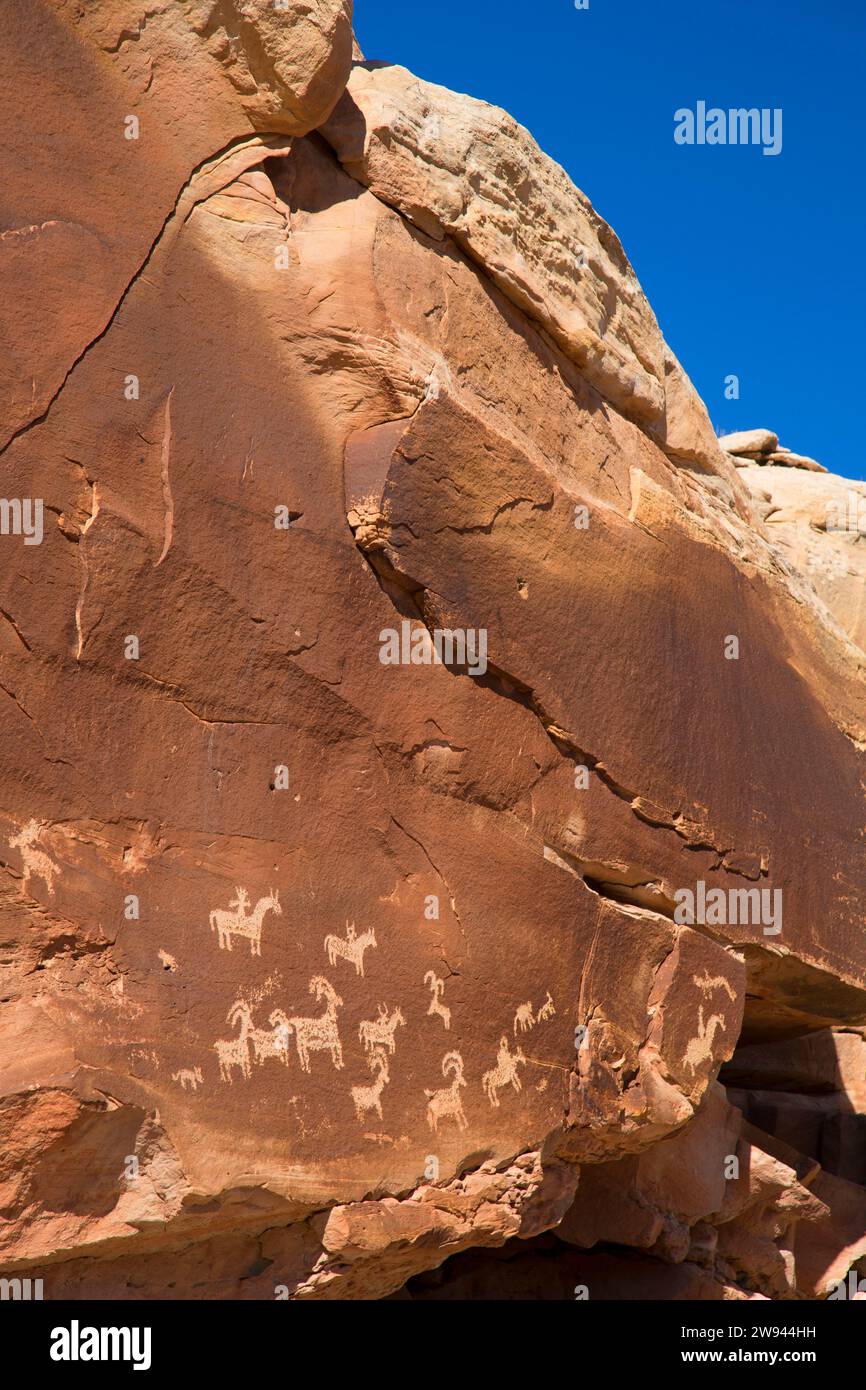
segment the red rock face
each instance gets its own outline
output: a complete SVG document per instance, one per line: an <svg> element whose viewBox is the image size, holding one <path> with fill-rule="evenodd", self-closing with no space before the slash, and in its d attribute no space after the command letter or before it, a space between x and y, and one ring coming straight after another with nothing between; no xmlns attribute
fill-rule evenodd
<svg viewBox="0 0 866 1390"><path fill-rule="evenodd" d="M42 501L43 536L2 535L0 674L9 734L0 752L4 990L1 1007L2 1269L41 1276L53 1297L228 1297L515 1296L545 1241L561 1254L549 1296L597 1278L597 1296L641 1297L654 1277L663 1297L822 1296L866 1250L866 1204L847 1126L864 1108L855 1059L866 1014L862 917L863 656L769 541L609 229L513 123L481 105L421 85L429 139L459 140L494 167L497 143L573 216L572 242L595 237L594 288L547 274L543 244L523 247L520 276L486 265L522 224L514 208L490 236L486 212L400 147L393 166L367 103L378 71L357 63L341 105L352 50L348 5L240 6L229 38L218 6L174 4L154 16L42 3L17 20L15 42L25 55L39 36L45 127L0 241L19 299L7 310L19 352L5 384L4 497ZM87 117L69 130L62 209L55 198L61 75L71 74ZM798 1146L784 1135L805 1071L823 1079ZM845 1065L804 1064L793 1043L818 1031ZM621 305L604 332L586 327L605 292ZM595 1243L642 1250L622 1268ZM733 1105L715 1079L728 1061ZM636 397L622 384L641 361Z"/></svg>

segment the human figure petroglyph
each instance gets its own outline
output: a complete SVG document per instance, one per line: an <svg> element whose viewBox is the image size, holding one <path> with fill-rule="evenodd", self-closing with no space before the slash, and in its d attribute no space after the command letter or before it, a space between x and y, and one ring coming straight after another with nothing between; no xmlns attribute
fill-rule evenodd
<svg viewBox="0 0 866 1390"><path fill-rule="evenodd" d="M58 866L37 846L47 823L32 819L21 827L19 834L9 839L10 847L19 849L21 853L23 874L21 892L26 893L31 877L42 879L49 896L54 896L54 877L60 873Z"/></svg>
<svg viewBox="0 0 866 1390"><path fill-rule="evenodd" d="M351 1094L358 1121L363 1123L368 1112L374 1110L379 1119L383 1119L381 1100L382 1094L390 1079L388 1057L382 1046L376 1046L368 1058L368 1065L371 1071L376 1072L376 1080L370 1085L351 1087Z"/></svg>
<svg viewBox="0 0 866 1390"><path fill-rule="evenodd" d="M203 1076L200 1067L197 1066L193 1068L184 1068L172 1073L172 1080L179 1082L183 1090L188 1090L197 1091L198 1087L203 1084Z"/></svg>
<svg viewBox="0 0 866 1390"><path fill-rule="evenodd" d="M341 938L331 933L326 936L324 942L330 965L335 966L338 958L342 958L355 965L357 975L364 976L364 955L367 949L377 945L375 932L372 928L357 936L354 922L346 922L346 938Z"/></svg>
<svg viewBox="0 0 866 1390"><path fill-rule="evenodd" d="M514 1019L513 1030L515 1036L518 1031L525 1032L530 1030L536 1024L536 1019L533 1013L531 1000L518 1006Z"/></svg>
<svg viewBox="0 0 866 1390"><path fill-rule="evenodd" d="M397 1026L405 1026L406 1021L400 1008L396 1007L389 1016L387 1004L382 1003L378 1004L378 1019L362 1021L359 1027L359 1041L363 1044L366 1051L370 1051L377 1045L387 1047L389 1053L394 1054L396 1046L395 1034Z"/></svg>
<svg viewBox="0 0 866 1390"><path fill-rule="evenodd" d="M227 1040L217 1040L214 1044L219 1063L220 1079L232 1083L232 1068L237 1067L245 1078L250 1078L251 1072L249 1042L252 1025L250 1008L244 1000L239 1000L232 1007L226 1019L234 1027L239 1027L239 1033L236 1038Z"/></svg>
<svg viewBox="0 0 866 1390"><path fill-rule="evenodd" d="M432 998L427 1011L427 1016L437 1016L441 1017L446 1031L450 1030L451 1012L450 1008L442 1003L445 985L444 980L439 977L430 969L424 976L424 983L428 985L432 992Z"/></svg>
<svg viewBox="0 0 866 1390"><path fill-rule="evenodd" d="M329 1051L335 1069L343 1069L342 1049L337 1026L337 1010L342 1006L343 1001L326 978L317 975L310 980L309 991L320 1003L324 997L326 1004L324 1014L317 1018L311 1018L295 1016L285 1020L285 1026L294 1031L299 1059L303 1071L310 1073L309 1052L320 1050Z"/></svg>
<svg viewBox="0 0 866 1390"><path fill-rule="evenodd" d="M683 1058L683 1065L688 1067L693 1074L698 1066L710 1059L712 1055L715 1034L717 1030L726 1031L726 1024L722 1015L713 1013L708 1020L704 1021L703 1006L698 1009L698 1036L690 1040Z"/></svg>
<svg viewBox="0 0 866 1390"><path fill-rule="evenodd" d="M482 1084L492 1106L498 1107L500 1103L497 1092L510 1083L517 1093L523 1088L518 1073L518 1065L526 1064L527 1060L519 1046L513 1055L510 1050L510 1045L507 1036L503 1035L500 1040L496 1066L482 1075Z"/></svg>
<svg viewBox="0 0 866 1390"><path fill-rule="evenodd" d="M428 1124L434 1133L438 1133L439 1122L445 1119L453 1119L461 1131L468 1129L468 1121L464 1112L460 1095L460 1088L467 1085L464 1075L464 1065L462 1057L459 1052L451 1051L444 1056L442 1062L442 1075L447 1078L450 1073L452 1078L449 1087L433 1091L424 1089L428 1099L427 1114Z"/></svg>
<svg viewBox="0 0 866 1390"><path fill-rule="evenodd" d="M282 911L277 892L273 890L258 901L252 912L248 912L249 896L245 889L238 887L236 891L237 897L229 903L229 912L218 908L209 913L211 930L217 930L220 949L232 949L231 937L235 935L249 940L251 955L261 955L261 935L264 916L269 910L280 916Z"/></svg>

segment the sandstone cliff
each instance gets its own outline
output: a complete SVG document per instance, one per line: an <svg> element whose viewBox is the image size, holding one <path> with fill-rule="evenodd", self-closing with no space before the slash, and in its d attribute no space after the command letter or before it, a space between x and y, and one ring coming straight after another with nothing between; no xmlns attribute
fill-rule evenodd
<svg viewBox="0 0 866 1390"><path fill-rule="evenodd" d="M716 440L703 405L667 344L616 235L525 131L501 111L352 55L351 0L75 4L40 0L6 8L6 84L33 113L7 144L0 254L6 273L2 493L44 505L44 534L0 536L0 685L6 720L0 762L2 1272L42 1277L50 1297L195 1298L519 1297L529 1286L549 1296L820 1298L866 1254L864 841L864 608L856 530L836 539L825 506L847 483L788 465L764 445L736 457ZM845 582L815 568L844 545Z"/></svg>

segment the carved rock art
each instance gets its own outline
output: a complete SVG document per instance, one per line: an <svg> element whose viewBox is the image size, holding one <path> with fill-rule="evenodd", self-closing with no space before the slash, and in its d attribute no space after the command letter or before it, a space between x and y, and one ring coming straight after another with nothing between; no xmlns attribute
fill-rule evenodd
<svg viewBox="0 0 866 1390"><path fill-rule="evenodd" d="M236 897L229 905L229 910L215 909L210 914L210 927L217 932L220 949L232 950L232 935L249 940L251 954L261 956L262 927L265 915L268 911L280 916L282 910L277 893L273 891L259 899L252 911L249 910L249 894L239 886L236 890Z"/></svg>
<svg viewBox="0 0 866 1390"><path fill-rule="evenodd" d="M196 1066L192 1068L184 1068L172 1073L172 1080L178 1082L183 1090L197 1091L199 1087L203 1085L203 1075L200 1067Z"/></svg>
<svg viewBox="0 0 866 1390"><path fill-rule="evenodd" d="M723 1016L715 1013L705 1020L702 1004L698 1011L698 1035L689 1041L682 1063L694 1073L698 1067L704 1063L712 1056L715 1035L718 1030L725 1032L726 1024Z"/></svg>
<svg viewBox="0 0 866 1390"><path fill-rule="evenodd" d="M364 976L364 955L367 949L377 946L375 932L372 928L357 936L355 924L347 922L345 939L329 933L325 938L324 945L328 955L329 962L332 967L341 958L354 965L357 975Z"/></svg>
<svg viewBox="0 0 866 1390"><path fill-rule="evenodd" d="M444 980L437 976L434 971L430 970L424 975L424 983L431 989L432 997L427 1012L427 1016L437 1016L441 1018L446 1031L450 1031L451 1017L451 1009L442 1002L445 986Z"/></svg>
<svg viewBox="0 0 866 1390"><path fill-rule="evenodd" d="M378 1007L378 1017L374 1020L363 1020L359 1027L359 1039L367 1051L371 1051L380 1045L386 1047L389 1053L393 1054L396 1047L396 1029L406 1023L402 1010L398 1007L389 1013L387 1004L381 1003Z"/></svg>
<svg viewBox="0 0 866 1390"><path fill-rule="evenodd" d="M531 1030L534 1026L537 1020L533 1012L531 1002L526 1002L518 1006L514 1019L513 1030L515 1035L519 1032L525 1032Z"/></svg>
<svg viewBox="0 0 866 1390"><path fill-rule="evenodd" d="M364 1123L368 1112L374 1111L381 1121L383 1117L381 1099L385 1087L390 1079L388 1053L380 1046L374 1046L368 1058L368 1066L375 1074L376 1079L372 1084L352 1087L351 1094L358 1121Z"/></svg>
<svg viewBox="0 0 866 1390"><path fill-rule="evenodd" d="M306 1017L294 1016L285 1020L282 1026L294 1033L299 1060L303 1071L310 1073L310 1053L317 1051L329 1051L334 1068L343 1069L343 1054L337 1026L337 1012L344 1002L325 977L317 976L310 980L309 991L318 1002L325 1001L325 1011L320 1017Z"/></svg>
<svg viewBox="0 0 866 1390"><path fill-rule="evenodd" d="M239 1031L237 1037L229 1040L217 1040L214 1045L218 1060L221 1080L229 1083L233 1081L232 1070L236 1067L247 1080L251 1074L250 1049L250 1037L252 1030L252 1021L250 1008L245 1001L239 1000L231 1007L226 1020Z"/></svg>
<svg viewBox="0 0 866 1390"><path fill-rule="evenodd" d="M10 847L20 849L23 868L21 890L22 894L26 893L31 879L41 879L50 897L54 894L54 878L60 873L60 869L48 855L38 845L46 827L45 823L32 819L21 828L18 834L9 840Z"/></svg>
<svg viewBox="0 0 866 1390"><path fill-rule="evenodd" d="M442 1074L447 1078L450 1074L451 1080L449 1086L436 1090L424 1090L428 1099L427 1110L427 1119L429 1126L434 1133L438 1133L440 1123L445 1120L454 1121L461 1131L468 1129L468 1121L464 1111L459 1090L467 1085L464 1075L464 1064L460 1052L452 1051L444 1056L442 1062Z"/></svg>
<svg viewBox="0 0 866 1390"><path fill-rule="evenodd" d="M254 1061L259 1065L269 1058L275 1058L289 1066L289 1053L290 1023L283 1011L276 1008L269 1017L270 1029L253 1028L250 1035L253 1051Z"/></svg>
<svg viewBox="0 0 866 1390"><path fill-rule="evenodd" d="M521 1091L522 1085L518 1072L518 1066L526 1064L527 1060L520 1047L512 1054L507 1036L503 1035L500 1040L495 1067L485 1072L482 1078L482 1084L491 1106L498 1107L500 1103L498 1095L499 1090L510 1084L516 1092Z"/></svg>

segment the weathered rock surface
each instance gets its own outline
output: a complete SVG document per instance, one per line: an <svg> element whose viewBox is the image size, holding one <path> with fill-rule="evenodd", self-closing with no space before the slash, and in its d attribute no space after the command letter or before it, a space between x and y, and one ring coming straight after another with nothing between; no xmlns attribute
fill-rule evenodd
<svg viewBox="0 0 866 1390"><path fill-rule="evenodd" d="M733 433L721 437L719 442L727 453L739 456L753 456L768 455L778 448L778 435L766 429L755 429Z"/></svg>
<svg viewBox="0 0 866 1390"><path fill-rule="evenodd" d="M437 242L452 238L515 304L546 330L605 399L648 430L672 455L711 471L725 473L706 410L666 343L618 239L560 167L540 150L527 131L500 109L422 81L396 65L356 63L342 101L322 130L348 172Z"/></svg>
<svg viewBox="0 0 866 1390"><path fill-rule="evenodd" d="M855 1038L866 1019L863 654L765 528L658 327L613 233L523 130L495 109L359 60L336 110L352 51L347 4L293 5L278 15L240 4L99 9L41 3L15 22L22 54L38 33L44 95L29 209L7 209L0 253L46 221L67 64L90 113L67 150L69 250L12 268L21 303L9 322L24 351L9 375L0 477L6 498L44 499L44 540L0 535L0 686L10 735L0 747L3 977L0 1011L0 1266L43 1277L48 1297L384 1298L455 1257L475 1262L466 1289L509 1267L516 1242L539 1260L546 1234L600 1296L644 1296L654 1277L667 1297L819 1296L864 1250L863 1188L745 1120L715 1079L739 1044L779 1049L820 1028ZM473 656L431 659L431 633L474 638ZM732 1081L745 1094L769 1089L770 1053ZM142 112L139 142L123 140L123 110ZM101 261L79 233L87 206ZM682 915L685 891L714 906Z"/></svg>
<svg viewBox="0 0 866 1390"><path fill-rule="evenodd" d="M789 564L809 581L841 628L861 650L866 651L866 484L828 474L814 475L779 466L749 465L740 470L740 475L755 498L766 529Z"/></svg>

